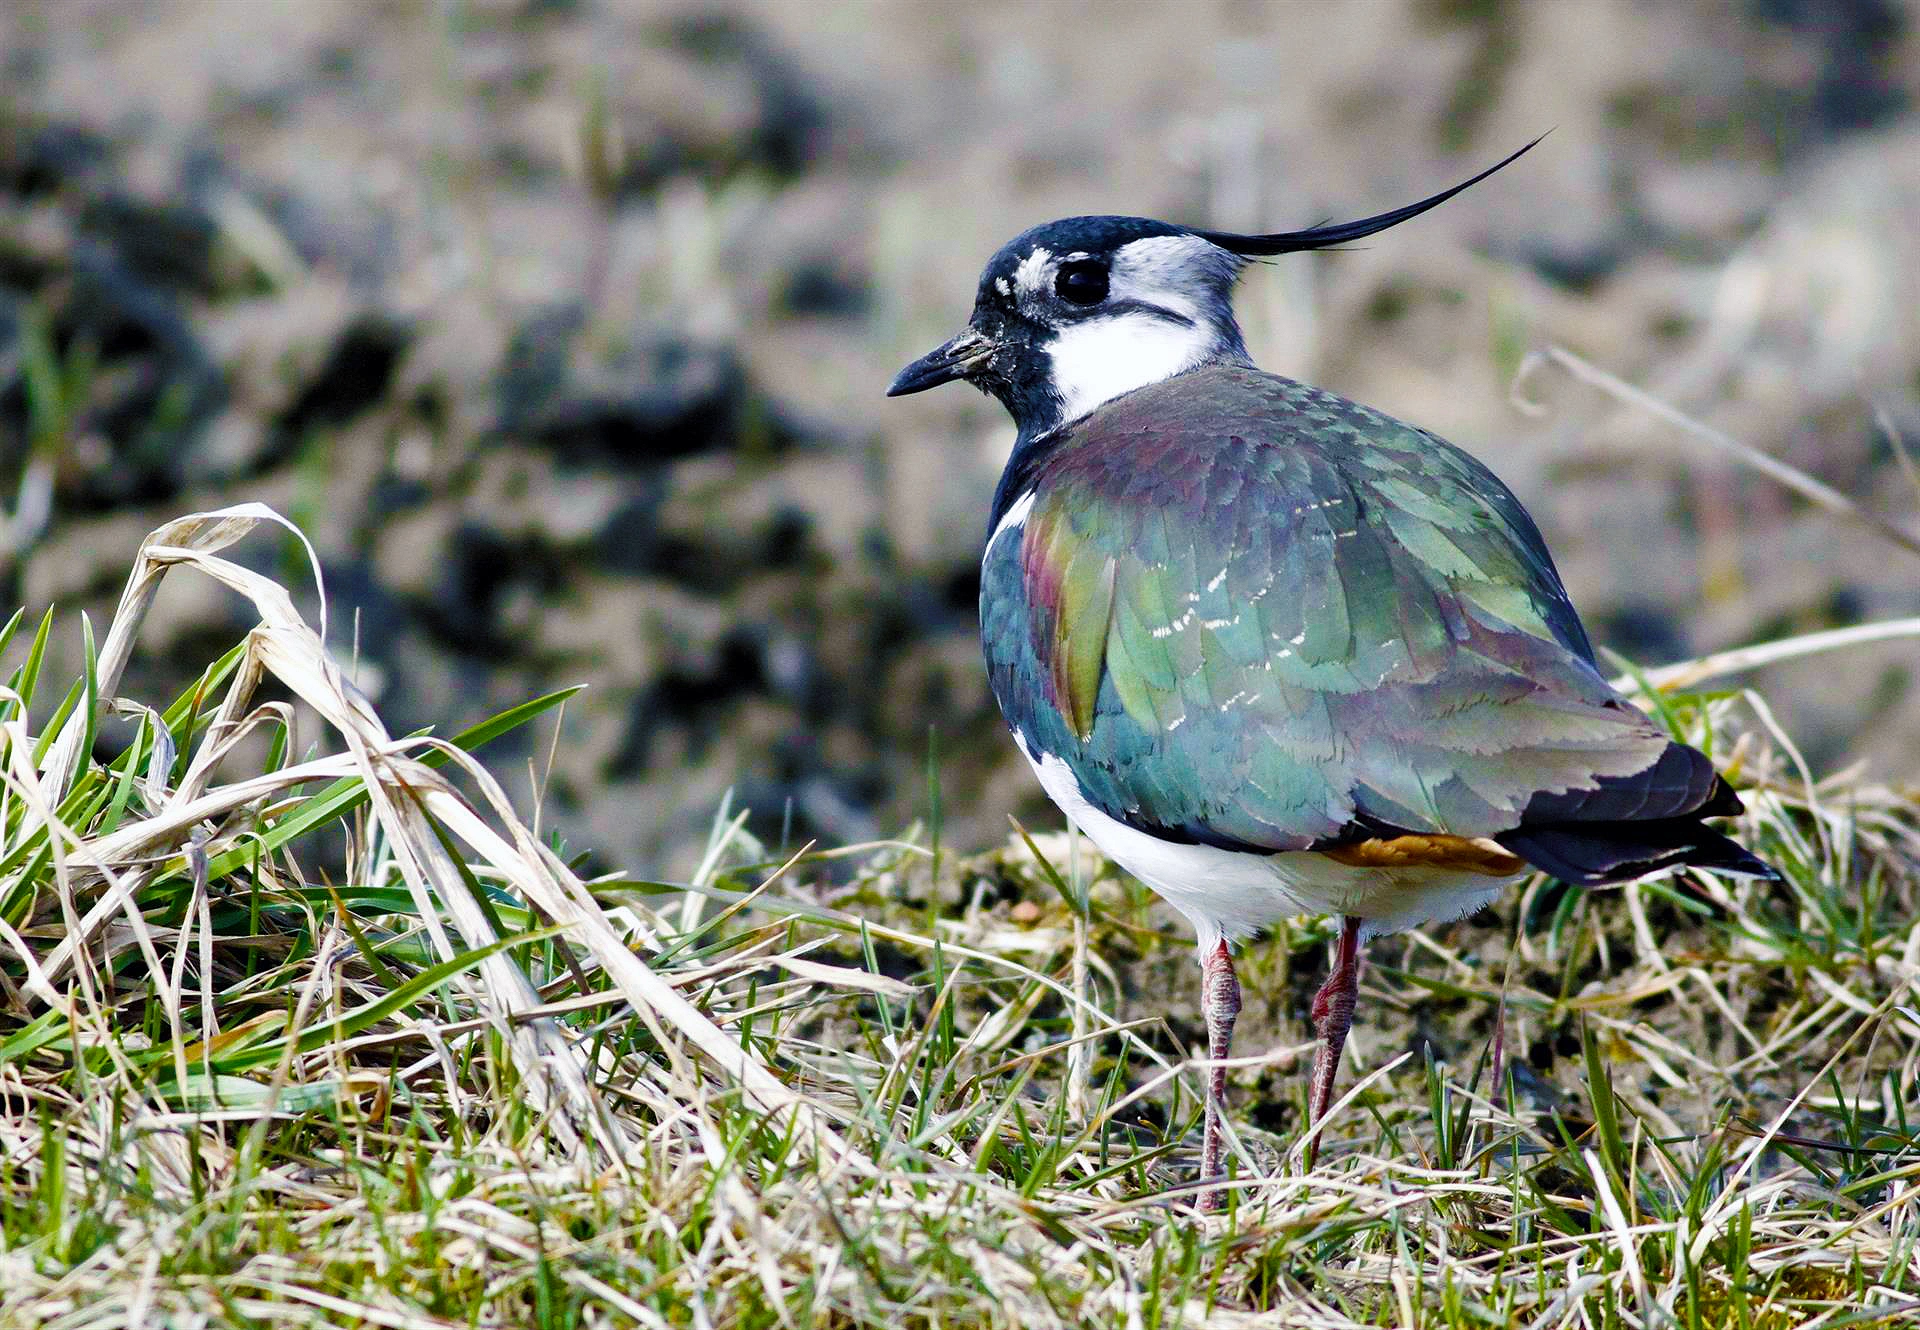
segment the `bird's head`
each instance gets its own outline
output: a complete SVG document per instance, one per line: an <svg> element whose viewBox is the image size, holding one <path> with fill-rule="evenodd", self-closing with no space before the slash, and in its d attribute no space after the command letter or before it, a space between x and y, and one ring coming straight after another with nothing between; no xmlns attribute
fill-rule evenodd
<svg viewBox="0 0 1920 1330"><path fill-rule="evenodd" d="M1477 176L1417 203L1363 220L1286 233L1247 235L1197 229L1143 218L1092 215L1058 220L1025 231L994 255L982 274L971 319L963 332L900 371L887 393L898 397L962 379L997 397L1011 414L1023 438L1032 438L1086 414L1113 397L1204 365L1247 360L1232 304L1234 283L1246 263L1255 258L1334 246L1379 232L1430 209L1508 164L1535 144L1530 144Z"/></svg>

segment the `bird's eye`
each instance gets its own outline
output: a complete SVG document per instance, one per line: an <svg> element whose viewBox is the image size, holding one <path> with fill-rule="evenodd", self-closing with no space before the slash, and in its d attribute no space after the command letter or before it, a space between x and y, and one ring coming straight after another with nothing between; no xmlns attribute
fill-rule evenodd
<svg viewBox="0 0 1920 1330"><path fill-rule="evenodd" d="M1058 296L1069 303L1082 306L1097 305L1107 297L1109 290L1109 274L1106 266L1094 261L1078 261L1063 265L1056 276L1055 290Z"/></svg>

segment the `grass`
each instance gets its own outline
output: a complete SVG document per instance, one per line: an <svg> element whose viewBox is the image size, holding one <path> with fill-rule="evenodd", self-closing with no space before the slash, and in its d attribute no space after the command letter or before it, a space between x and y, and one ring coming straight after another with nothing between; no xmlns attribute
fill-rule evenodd
<svg viewBox="0 0 1920 1330"><path fill-rule="evenodd" d="M118 615L80 678L56 689L41 669L53 620L9 624L3 650L18 662L0 706L0 1324L27 1326L1012 1326L1847 1327L1920 1318L1919 808L1913 796L1848 777L1812 785L1757 697L1657 694L1662 720L1713 751L1748 795L1740 837L1787 873L1784 885L1680 879L1585 895L1538 880L1474 921L1375 944L1339 1105L1314 1172L1299 1166L1307 997L1325 969L1326 925L1297 920L1251 948L1235 1085L1236 1181L1228 1213L1204 1222L1190 1212L1198 1144L1197 983L1185 929L1085 846L1046 830L969 857L940 841L936 774L928 823L889 843L773 857L724 809L693 881L583 880L523 823L469 749L562 703L542 698L454 740L386 735L279 588L219 554L271 513L252 506L170 523L143 549ZM253 601L262 624L178 699L129 703L116 688L160 576L211 575ZM1497 1021L1506 1056L1496 1085L1490 1052Z"/></svg>

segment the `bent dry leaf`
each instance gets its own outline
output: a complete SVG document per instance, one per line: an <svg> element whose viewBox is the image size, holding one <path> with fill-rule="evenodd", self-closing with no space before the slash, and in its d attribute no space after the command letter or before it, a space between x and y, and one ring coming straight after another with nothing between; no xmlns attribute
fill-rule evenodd
<svg viewBox="0 0 1920 1330"><path fill-rule="evenodd" d="M595 1089L588 1047L554 1016L509 946L562 937L585 948L597 974L635 1010L659 1048L697 1051L762 1112L789 1117L813 1148L837 1154L842 1146L826 1117L640 960L577 877L522 825L497 784L465 751L557 707L572 689L533 699L445 742L425 736L395 739L326 649L321 633L307 625L285 587L221 554L261 524L282 526L313 553L296 527L264 505L244 504L178 519L156 530L139 550L113 622L53 720L37 743L24 724L44 656L45 621L8 701L6 788L31 829L0 846L0 901L54 898L65 923L44 953L28 935L0 928L0 943L22 959L26 991L46 1006L72 1009L66 993L78 983L88 1029L62 1032L74 1044L119 1048L99 997L112 983L104 967L130 944L145 956L167 1016L159 1044L115 1054L128 1070L172 1065L172 1086L304 1054L424 1003L472 1004L506 1044L534 1109L567 1151L582 1147L619 1169L633 1157L634 1129ZM186 966L162 964L161 950L186 936L155 929L161 900L187 900L171 882L248 880L252 911L287 908L263 867L318 827L355 822L371 866L403 888L412 928L422 931L437 963L384 996L320 1024L290 1048L269 1021L249 1020L189 1039ZM244 642L154 724L147 724L113 768L86 762L97 718L115 694L161 580L175 571L205 576L245 598L259 618ZM216 767L254 730L288 733L290 713L254 698L270 678L321 717L340 750L249 777L215 782ZM523 901L554 927L502 940L479 893L498 886ZM0 1047L22 1057L59 1042L22 1033ZM187 765L170 789L156 779L176 743ZM482 797L477 808L448 778L455 773ZM317 925L334 905L303 905ZM197 836L203 856L189 873L189 847ZM190 894L210 920L204 886ZM137 790L145 816L130 817Z"/></svg>

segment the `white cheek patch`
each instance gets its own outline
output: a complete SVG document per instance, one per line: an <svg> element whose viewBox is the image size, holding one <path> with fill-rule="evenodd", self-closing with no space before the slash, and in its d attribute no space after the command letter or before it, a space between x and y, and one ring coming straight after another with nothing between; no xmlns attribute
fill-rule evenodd
<svg viewBox="0 0 1920 1330"><path fill-rule="evenodd" d="M1085 321L1064 327L1045 347L1052 360L1052 382L1062 398L1064 419L1074 420L1117 396L1163 380L1200 364L1214 348L1213 334L1201 327L1137 313Z"/></svg>

